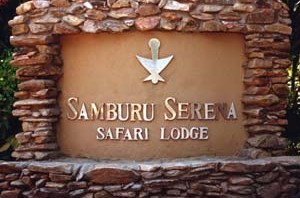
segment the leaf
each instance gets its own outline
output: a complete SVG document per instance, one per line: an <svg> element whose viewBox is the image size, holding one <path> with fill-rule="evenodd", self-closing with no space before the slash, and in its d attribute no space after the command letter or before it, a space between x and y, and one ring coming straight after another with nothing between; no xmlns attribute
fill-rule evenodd
<svg viewBox="0 0 300 198"><path fill-rule="evenodd" d="M7 141L13 149L17 148L19 144L18 143L17 139L13 136L12 136L8 138Z"/></svg>
<svg viewBox="0 0 300 198"><path fill-rule="evenodd" d="M9 142L6 142L5 144L0 147L0 152L4 152L8 150L10 147L11 146Z"/></svg>

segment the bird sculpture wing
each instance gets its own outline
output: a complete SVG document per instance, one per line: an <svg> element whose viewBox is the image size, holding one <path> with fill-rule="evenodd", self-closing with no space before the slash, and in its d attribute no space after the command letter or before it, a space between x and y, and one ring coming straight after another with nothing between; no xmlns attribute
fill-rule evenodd
<svg viewBox="0 0 300 198"><path fill-rule="evenodd" d="M154 72L152 71L156 69L154 65L152 60L150 59L149 59L136 55L136 56L138 60L145 69L150 73Z"/></svg>
<svg viewBox="0 0 300 198"><path fill-rule="evenodd" d="M166 69L166 67L170 62L173 58L173 55L170 56L166 58L158 59L156 64L157 70L158 75L165 67Z"/></svg>

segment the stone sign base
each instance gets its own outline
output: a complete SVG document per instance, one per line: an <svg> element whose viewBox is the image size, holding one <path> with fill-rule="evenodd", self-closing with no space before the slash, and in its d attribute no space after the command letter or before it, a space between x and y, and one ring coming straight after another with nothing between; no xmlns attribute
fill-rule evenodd
<svg viewBox="0 0 300 198"><path fill-rule="evenodd" d="M69 197L99 198L106 197L210 197L264 197L268 198L283 197L289 198L296 197L300 197L300 157L276 157L256 160L205 158L207 159L194 158L173 160L171 161L149 161L145 162L123 161L104 161L98 162L89 160L71 159L59 159L55 161L31 162L4 162L0 163L0 184L1 198L28 197L36 197L40 198L49 197L54 197L58 198Z"/></svg>

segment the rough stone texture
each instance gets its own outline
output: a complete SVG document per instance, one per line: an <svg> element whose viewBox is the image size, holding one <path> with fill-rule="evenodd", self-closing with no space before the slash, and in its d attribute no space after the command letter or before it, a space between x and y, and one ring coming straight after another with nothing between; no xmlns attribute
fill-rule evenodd
<svg viewBox="0 0 300 198"><path fill-rule="evenodd" d="M96 169L87 173L86 175L87 179L95 183L100 184L127 184L136 181L138 178L136 174L136 173L133 172L128 170L115 169L109 168L99 168L101 169Z"/></svg>
<svg viewBox="0 0 300 198"><path fill-rule="evenodd" d="M131 161L108 161L98 162L89 160L77 159L59 159L55 161L33 162L0 162L0 197L8 198L19 197L55 197L59 198L64 197L102 198L123 197L225 197L235 198L236 197L295 198L300 196L300 157L274 157L257 160L229 159L205 158L207 159L195 158L189 158L181 160L137 162Z"/></svg>
<svg viewBox="0 0 300 198"><path fill-rule="evenodd" d="M287 6L279 0L212 0L190 1L164 0L111 0L103 1L55 0L43 1L33 0L20 5L17 9L17 16L8 23L12 28L11 44L19 48L12 61L13 65L18 66L17 77L20 81L19 87L20 91L15 94L17 100L14 105L15 109L13 114L22 120L23 131L17 137L21 149L17 149L12 155L19 159L44 159L55 155L58 150L56 145L55 128L56 123L59 119L59 110L57 102L58 92L57 81L62 74L62 60L60 53L59 35L68 34L135 31L152 31L207 32L233 32L243 34L245 38L245 53L247 58L243 64L245 69L243 82L245 88L242 99L244 106L245 128L249 133L249 138L245 145L245 150L241 153L253 158L279 155L283 154L286 146L286 140L280 137L287 122L285 117L288 91L286 84L288 80L287 69L291 63L289 59L289 37L291 30ZM232 193L241 192L245 195L253 192L251 188L235 187L231 185L227 189ZM165 191L171 196L178 196L181 194L176 190ZM189 189L194 195L202 196L204 192L194 189ZM115 193L114 196L136 196L136 194L123 192L122 194ZM48 186L37 191L40 196L49 191ZM80 190L72 192L71 196L81 196L84 192ZM98 193L96 197L107 196L112 196L112 193ZM263 197L266 191L262 188L259 191ZM160 191L160 189L151 187L151 191ZM179 175L182 173L167 173L171 175ZM4 194L19 194L10 191ZM221 192L212 193L208 196L213 196ZM35 131L45 127L49 129ZM289 189L294 187L287 186L284 188ZM44 146L36 146L40 144ZM53 195L57 192L53 191Z"/></svg>

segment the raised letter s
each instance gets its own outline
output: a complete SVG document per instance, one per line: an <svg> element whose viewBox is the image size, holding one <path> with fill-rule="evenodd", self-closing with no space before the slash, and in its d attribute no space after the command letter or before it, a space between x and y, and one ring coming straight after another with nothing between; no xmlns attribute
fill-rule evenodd
<svg viewBox="0 0 300 198"><path fill-rule="evenodd" d="M67 119L72 120L73 120L77 119L78 113L75 107L73 106L72 101L76 101L74 102L78 104L78 98L74 97L72 97L68 99L68 101L67 105L71 111L74 115L72 115L74 116L70 115L69 111L67 114Z"/></svg>

